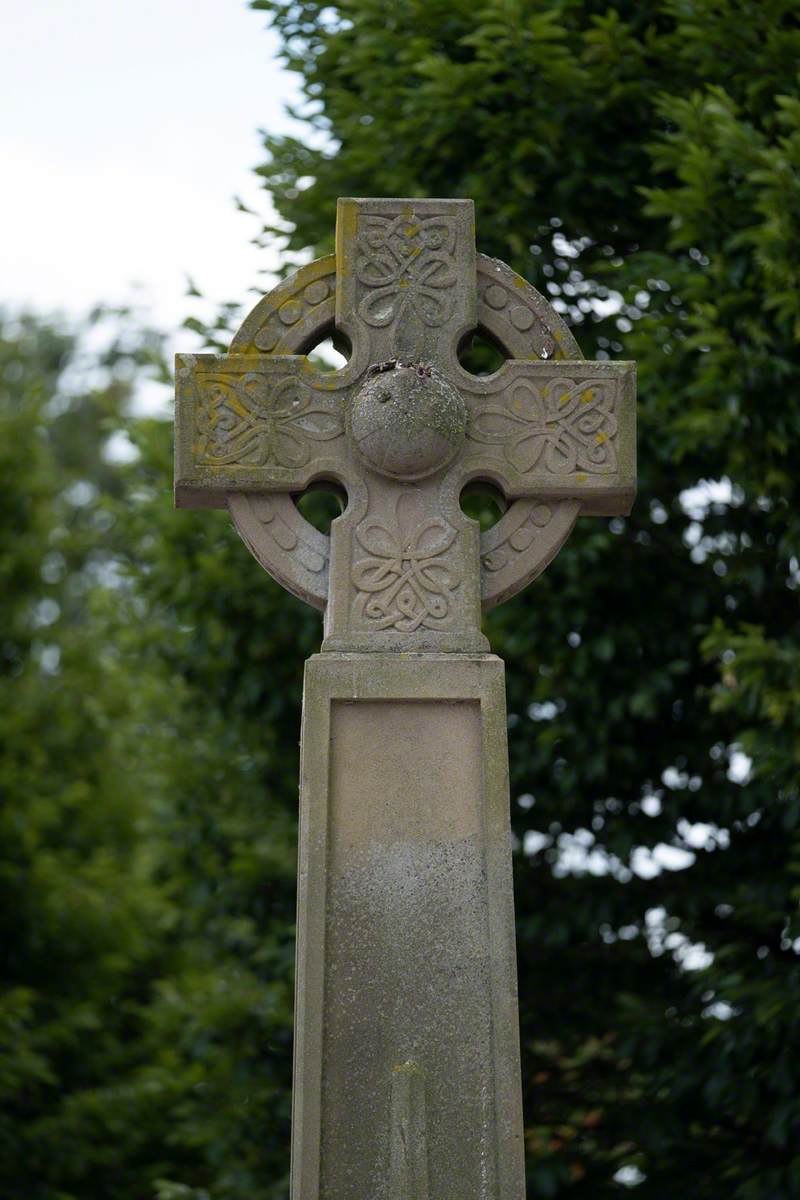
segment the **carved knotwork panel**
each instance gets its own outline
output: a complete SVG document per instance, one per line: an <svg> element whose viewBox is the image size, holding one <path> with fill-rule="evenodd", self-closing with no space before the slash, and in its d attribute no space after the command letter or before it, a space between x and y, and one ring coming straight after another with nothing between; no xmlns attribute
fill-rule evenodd
<svg viewBox="0 0 800 1200"><path fill-rule="evenodd" d="M344 425L337 401L300 382L294 372L283 377L265 377L263 373L248 371L231 381L230 372L216 373L210 371L204 374L197 390L197 440L196 463L207 466L276 466L288 469L306 466L319 443L342 436Z"/></svg>
<svg viewBox="0 0 800 1200"><path fill-rule="evenodd" d="M603 505L618 507L621 495L632 494L633 480L630 465L630 425L620 422L620 413L630 407L636 380L630 363L587 363L562 361L541 365L533 379L522 364L512 362L494 376L474 382L466 397L471 411L463 468L470 472L482 469L491 477L497 476L509 495L530 495L538 491L549 499L577 497L593 512Z"/></svg>
<svg viewBox="0 0 800 1200"><path fill-rule="evenodd" d="M451 595L462 580L457 556L448 556L458 532L441 517L426 515L417 490L398 492L394 500L392 518L370 517L356 528L357 553L352 568L352 579L355 591L354 618L365 629L383 630L392 628L408 634L419 629L448 629L452 622Z"/></svg>
<svg viewBox="0 0 800 1200"><path fill-rule="evenodd" d="M176 399L179 417L179 434L176 444L177 486L189 489L220 489L300 490L324 465L335 476L342 473L347 456L343 404L345 390L332 385L332 377L310 369L305 360L245 355L182 355L177 358Z"/></svg>
<svg viewBox="0 0 800 1200"><path fill-rule="evenodd" d="M616 380L593 378L578 380L567 376L538 384L522 380L506 390L501 403L484 405L468 428L467 436L471 441L492 446L500 446L506 459L520 475L528 475L538 467L558 477L578 472L613 474L617 469L616 441L618 426L616 411L620 394Z"/></svg>
<svg viewBox="0 0 800 1200"><path fill-rule="evenodd" d="M455 255L457 232L456 219L443 213L421 218L412 210L408 215L388 216L368 214L359 217L355 249L355 277L363 292L358 304L358 314L367 325L384 327L405 319L412 313L433 329L446 324L452 314L453 304L452 288L456 281L456 264Z"/></svg>
<svg viewBox="0 0 800 1200"><path fill-rule="evenodd" d="M448 368L455 357L455 348L461 335L474 326L476 309L474 228L470 203L450 200L411 200L405 201L341 199L337 211L337 255L336 324L358 351L365 345L368 362L375 363L395 357L411 362Z"/></svg>

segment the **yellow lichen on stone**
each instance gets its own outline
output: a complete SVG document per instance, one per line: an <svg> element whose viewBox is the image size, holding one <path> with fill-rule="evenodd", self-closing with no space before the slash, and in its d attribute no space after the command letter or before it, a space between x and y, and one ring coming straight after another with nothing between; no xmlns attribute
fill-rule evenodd
<svg viewBox="0 0 800 1200"><path fill-rule="evenodd" d="M317 261L300 267L296 273L292 282L293 285L292 290L293 292L317 279L319 272L319 262Z"/></svg>
<svg viewBox="0 0 800 1200"><path fill-rule="evenodd" d="M358 207L354 201L340 199L337 212L336 237L336 254L337 272L341 279L350 275L349 263L350 259L349 249L354 245L357 233Z"/></svg>

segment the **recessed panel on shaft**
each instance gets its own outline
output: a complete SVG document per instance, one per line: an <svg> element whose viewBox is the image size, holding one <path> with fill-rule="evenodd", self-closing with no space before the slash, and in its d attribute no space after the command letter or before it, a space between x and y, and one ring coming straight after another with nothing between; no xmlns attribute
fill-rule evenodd
<svg viewBox="0 0 800 1200"><path fill-rule="evenodd" d="M302 838L310 853L301 861L298 987L297 1077L304 1089L295 1113L295 1200L450 1200L523 1200L508 1179L521 1178L521 1115L510 873L510 835L506 781L502 664L492 657L391 664L383 657L374 663L378 677L364 688L369 666L316 658L306 692L315 697L304 726ZM324 893L324 921L313 917Z"/></svg>

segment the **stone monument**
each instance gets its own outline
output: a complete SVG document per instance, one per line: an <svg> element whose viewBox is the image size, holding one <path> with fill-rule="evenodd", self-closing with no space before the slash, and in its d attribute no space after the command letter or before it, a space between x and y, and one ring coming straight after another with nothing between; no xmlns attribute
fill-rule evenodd
<svg viewBox="0 0 800 1200"><path fill-rule="evenodd" d="M187 507L225 507L252 554L284 587L325 612L323 650L306 664L303 710L292 1161L293 1200L523 1200L525 1193L503 666L480 631L480 612L509 598L544 570L580 516L627 514L635 494L635 370L631 362L585 362L568 328L542 296L504 264L476 253L473 204L465 200L341 199L338 204L336 254L305 266L258 302L232 341L230 355L177 355L176 504ZM347 506L326 537L303 519L292 497L322 480L346 492ZM499 522L485 534L459 507L463 488L476 479L494 484L509 502ZM459 364L459 350L478 330L508 357L494 375L473 376ZM347 365L335 372L318 371L304 355L333 332L348 354Z"/></svg>

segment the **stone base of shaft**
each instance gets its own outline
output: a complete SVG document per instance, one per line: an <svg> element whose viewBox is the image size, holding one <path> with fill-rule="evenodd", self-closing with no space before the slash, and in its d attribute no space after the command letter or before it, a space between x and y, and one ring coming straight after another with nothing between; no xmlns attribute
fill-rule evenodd
<svg viewBox="0 0 800 1200"><path fill-rule="evenodd" d="M303 715L292 1173L292 1200L525 1200L503 662L493 655L393 655L330 653L314 656L306 665Z"/></svg>

